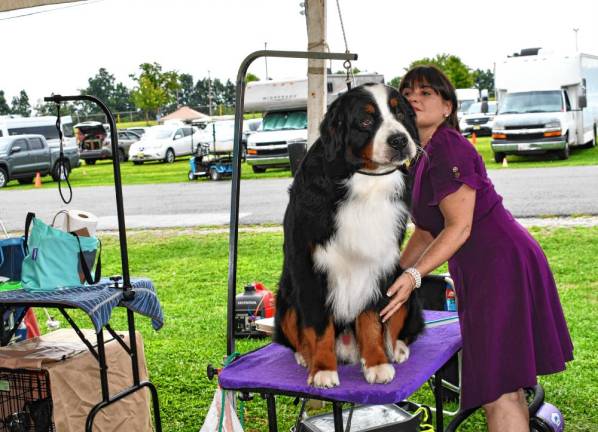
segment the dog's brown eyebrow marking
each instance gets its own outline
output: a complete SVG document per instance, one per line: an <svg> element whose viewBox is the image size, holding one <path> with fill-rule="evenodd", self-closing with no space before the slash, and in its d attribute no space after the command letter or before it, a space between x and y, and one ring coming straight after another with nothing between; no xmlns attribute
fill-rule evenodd
<svg viewBox="0 0 598 432"><path fill-rule="evenodd" d="M392 108L396 108L397 107L399 103L398 99L393 97L393 98L390 99L389 104Z"/></svg>
<svg viewBox="0 0 598 432"><path fill-rule="evenodd" d="M367 113L372 114L376 112L374 105L369 103L365 105L364 110Z"/></svg>

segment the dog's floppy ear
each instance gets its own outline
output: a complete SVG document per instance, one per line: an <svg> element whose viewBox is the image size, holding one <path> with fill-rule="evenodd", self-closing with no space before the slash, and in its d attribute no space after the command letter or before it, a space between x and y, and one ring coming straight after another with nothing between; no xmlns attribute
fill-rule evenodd
<svg viewBox="0 0 598 432"><path fill-rule="evenodd" d="M340 101L344 98L341 96L334 101L329 108L323 120L320 125L320 136L324 149L324 155L326 160L330 162L335 159L339 151L343 146L345 139L347 127L347 120L341 103Z"/></svg>

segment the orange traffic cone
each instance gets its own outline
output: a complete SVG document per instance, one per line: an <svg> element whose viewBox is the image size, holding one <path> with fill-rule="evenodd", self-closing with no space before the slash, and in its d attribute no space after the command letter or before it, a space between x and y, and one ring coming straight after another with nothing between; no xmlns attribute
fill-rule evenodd
<svg viewBox="0 0 598 432"><path fill-rule="evenodd" d="M477 136L475 132L473 132L471 137L472 139L472 144L475 145L477 144Z"/></svg>
<svg viewBox="0 0 598 432"><path fill-rule="evenodd" d="M39 171L37 172L36 173L34 183L34 187L38 188L42 187L41 176Z"/></svg>

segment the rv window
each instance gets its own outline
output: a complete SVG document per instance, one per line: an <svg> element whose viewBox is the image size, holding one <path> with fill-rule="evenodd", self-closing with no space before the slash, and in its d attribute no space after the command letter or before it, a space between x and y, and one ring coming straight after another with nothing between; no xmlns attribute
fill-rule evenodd
<svg viewBox="0 0 598 432"><path fill-rule="evenodd" d="M44 136L48 140L54 139L58 139L58 132L55 126L51 125L47 125L45 126L36 126L22 127L12 128L8 129L8 134L12 136L16 135L31 134L39 134Z"/></svg>
<svg viewBox="0 0 598 432"><path fill-rule="evenodd" d="M306 111L294 111L292 112L279 112L267 114L263 121L262 130L266 131L296 129L307 129L307 115Z"/></svg>
<svg viewBox="0 0 598 432"><path fill-rule="evenodd" d="M566 112L571 111L571 106L569 96L567 91L564 91L565 104Z"/></svg>
<svg viewBox="0 0 598 432"><path fill-rule="evenodd" d="M560 112L563 108L563 101L561 91L533 91L531 92L508 93L501 104L499 114L515 114L528 113L551 112Z"/></svg>

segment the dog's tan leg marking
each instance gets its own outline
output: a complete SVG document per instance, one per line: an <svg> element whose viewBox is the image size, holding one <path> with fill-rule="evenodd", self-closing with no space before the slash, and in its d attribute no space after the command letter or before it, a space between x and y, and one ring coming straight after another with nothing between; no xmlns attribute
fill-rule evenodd
<svg viewBox="0 0 598 432"><path fill-rule="evenodd" d="M284 316L282 320L281 327L285 336L289 341L295 351L295 358L298 364L302 366L307 367L306 353L303 345L300 340L299 330L297 324L297 317L294 309L289 309Z"/></svg>
<svg viewBox="0 0 598 432"><path fill-rule="evenodd" d="M404 341L399 341L398 336L403 328L407 317L407 308L404 304L398 311L393 314L386 324L386 330L387 334L386 336L391 343L392 351L394 358L392 359L398 363L401 363L408 359L409 355L409 349Z"/></svg>
<svg viewBox="0 0 598 432"><path fill-rule="evenodd" d="M334 327L330 321L325 330L323 335L318 337L314 329L310 327L303 330L302 339L303 344L306 348L309 359L306 358L309 370L308 384L317 387L329 388L339 385L339 381L337 369L337 363L335 351L335 334Z"/></svg>
<svg viewBox="0 0 598 432"><path fill-rule="evenodd" d="M360 350L362 361L363 371L366 381L370 383L386 383L393 380L395 372L394 367L390 364L385 352L383 330L379 315L375 312L371 311L367 311L359 315L356 321L356 335Z"/></svg>

